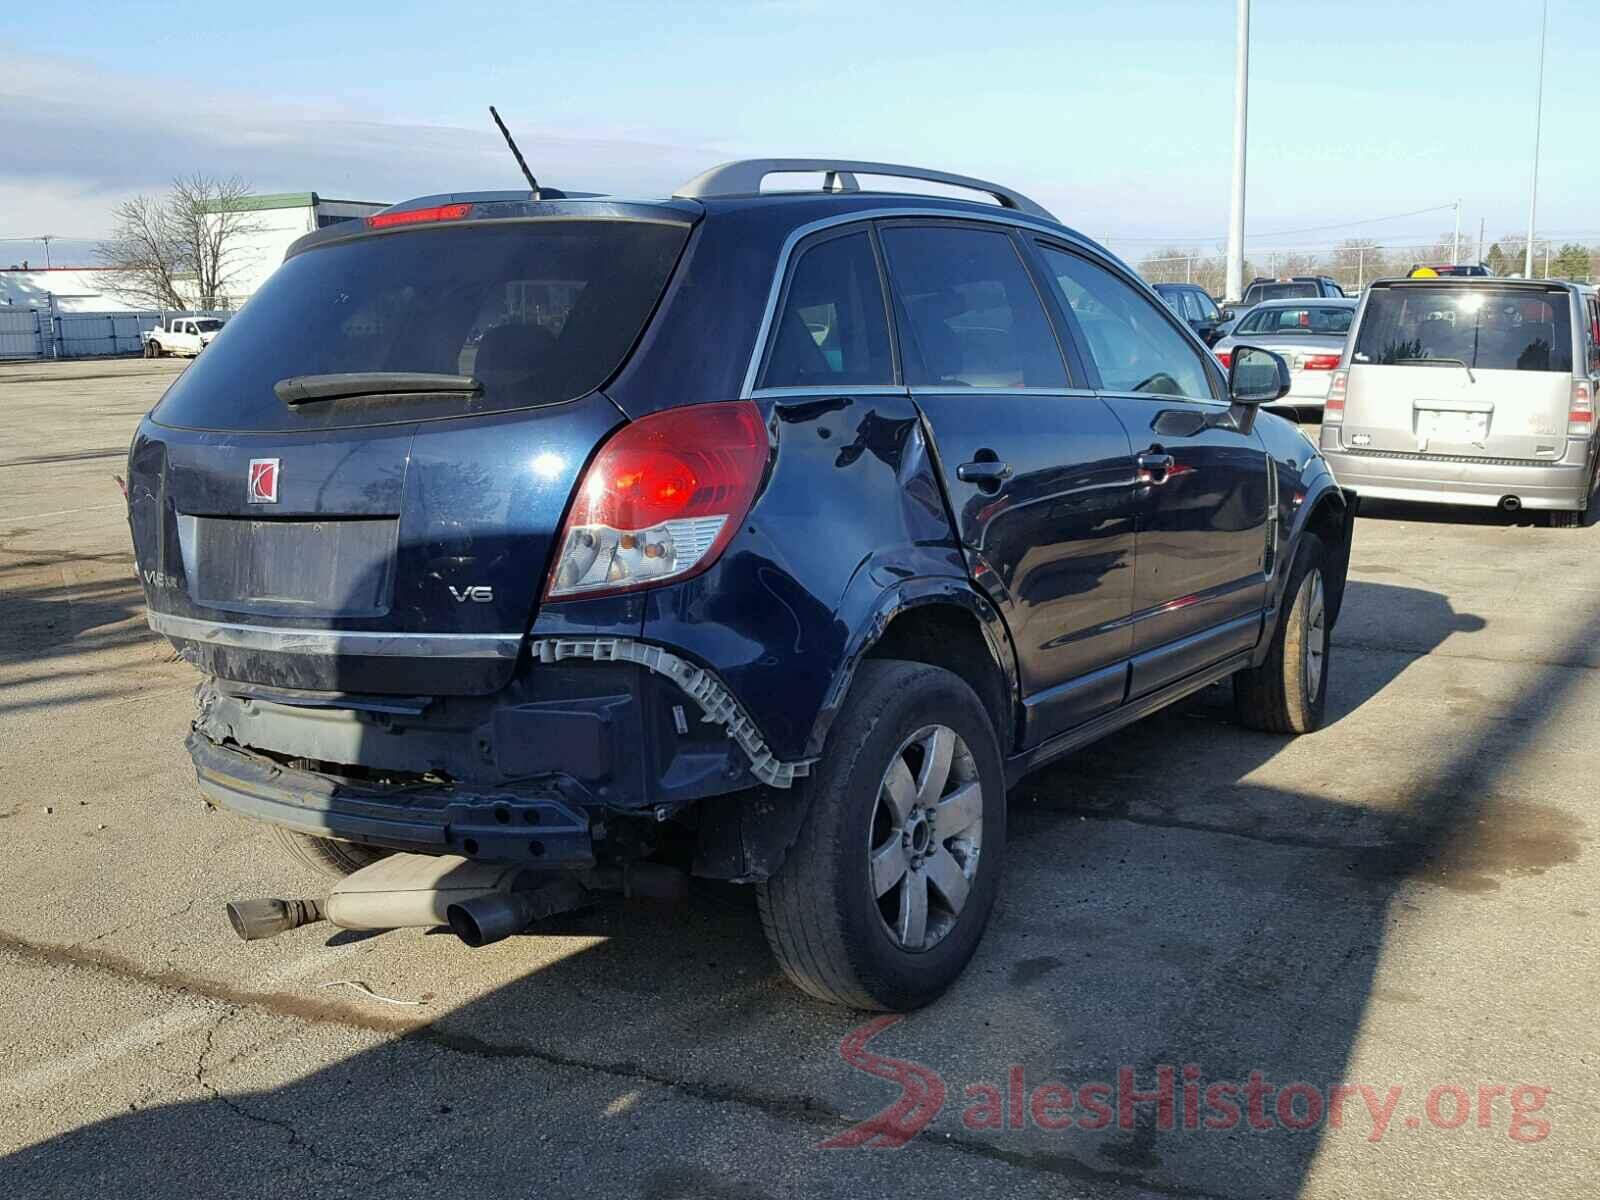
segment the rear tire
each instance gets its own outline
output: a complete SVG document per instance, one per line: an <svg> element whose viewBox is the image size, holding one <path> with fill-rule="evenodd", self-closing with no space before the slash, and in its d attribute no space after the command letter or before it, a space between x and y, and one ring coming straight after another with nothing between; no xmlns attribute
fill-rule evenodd
<svg viewBox="0 0 1600 1200"><path fill-rule="evenodd" d="M323 875L339 878L347 876L389 855L390 851L334 839L301 833L279 826L272 826L271 830L280 847L291 859Z"/></svg>
<svg viewBox="0 0 1600 1200"><path fill-rule="evenodd" d="M1302 536L1285 589L1283 607L1267 658L1261 666L1239 672L1233 677L1236 719L1248 728L1280 734L1304 734L1320 728L1324 722L1330 646L1328 595L1325 576L1326 550L1319 536L1306 531Z"/></svg>
<svg viewBox="0 0 1600 1200"><path fill-rule="evenodd" d="M857 1008L903 1011L926 1005L954 981L973 955L991 913L1003 867L1006 810L1004 776L996 732L982 703L963 679L939 667L895 660L867 660L859 666L847 700L834 723L823 759L797 799L809 805L795 845L776 874L757 886L759 912L769 945L790 982L821 1001Z"/></svg>

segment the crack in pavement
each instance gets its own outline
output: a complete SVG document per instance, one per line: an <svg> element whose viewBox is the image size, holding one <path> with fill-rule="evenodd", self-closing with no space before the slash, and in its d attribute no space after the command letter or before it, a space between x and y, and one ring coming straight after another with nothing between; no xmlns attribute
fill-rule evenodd
<svg viewBox="0 0 1600 1200"><path fill-rule="evenodd" d="M357 1169L370 1172L375 1169L373 1164L360 1160L342 1160L324 1153L315 1142L302 1136L291 1122L251 1111L234 1098L224 1093L206 1078L206 1063L214 1047L216 1034L224 1023L241 1010L235 1006L223 1010L216 1021L207 1027L204 1042L197 1059L193 1075L194 1082L210 1096L244 1119L278 1129L288 1135L287 1147L303 1149L307 1156L321 1163L346 1170Z"/></svg>
<svg viewBox="0 0 1600 1200"><path fill-rule="evenodd" d="M403 1043L431 1046L445 1052L486 1060L523 1060L664 1088L706 1103L734 1103L772 1115L793 1119L831 1135L859 1120L812 1096L772 1094L741 1086L675 1077L633 1060L593 1061L521 1043L498 1043L439 1025L357 1013L342 1005L317 1002L295 995L241 989L172 968L155 971L111 952L40 943L0 929L0 955L103 973L161 990L213 1000L229 1006L210 1028L196 1066L195 1083L242 1117L283 1130L312 1157L343 1168L357 1165L372 1171L371 1164L338 1161L320 1153L287 1122L249 1111L204 1078L204 1066L222 1022L242 1008L312 1023L340 1025L393 1035ZM1123 1186L1175 1200L1229 1200L1222 1194L1156 1182L1136 1173L1096 1167L1073 1156L1016 1150L949 1133L926 1132L917 1144L938 1147L1069 1180Z"/></svg>

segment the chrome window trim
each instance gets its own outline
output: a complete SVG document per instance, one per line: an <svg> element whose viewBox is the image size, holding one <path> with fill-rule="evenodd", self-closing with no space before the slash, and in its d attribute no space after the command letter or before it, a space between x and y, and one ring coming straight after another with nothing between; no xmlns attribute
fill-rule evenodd
<svg viewBox="0 0 1600 1200"><path fill-rule="evenodd" d="M903 385L844 385L831 387L822 385L803 385L759 388L742 398L759 399L810 396L896 395L905 396L909 390Z"/></svg>
<svg viewBox="0 0 1600 1200"><path fill-rule="evenodd" d="M1082 397L1095 398L1100 394L1090 388L1029 387L972 387L960 385L915 385L909 389L912 396L925 395L989 396L1033 395L1064 397Z"/></svg>
<svg viewBox="0 0 1600 1200"><path fill-rule="evenodd" d="M504 659L517 657L523 637L520 633L463 634L417 633L290 628L233 623L185 617L149 610L146 617L153 631L174 638L236 649L329 656L342 655L389 657L434 657L464 659Z"/></svg>
<svg viewBox="0 0 1600 1200"><path fill-rule="evenodd" d="M801 225L790 232L782 245L750 360L740 392L739 399L751 399L756 397L756 382L794 250L800 241L823 230L849 224L868 226L877 221L904 218L932 218L993 226L1002 225L1049 235L1098 256L1096 249L1086 240L1061 226L1007 210L983 213L928 207L885 207L854 210Z"/></svg>

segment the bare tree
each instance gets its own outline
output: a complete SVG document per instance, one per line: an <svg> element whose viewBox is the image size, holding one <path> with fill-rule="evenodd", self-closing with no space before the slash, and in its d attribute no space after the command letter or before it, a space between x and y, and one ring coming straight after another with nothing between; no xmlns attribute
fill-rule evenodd
<svg viewBox="0 0 1600 1200"><path fill-rule="evenodd" d="M175 179L165 197L137 196L115 208L112 237L97 247L97 258L114 272L109 290L130 301L153 307L214 309L227 306L227 286L242 269L247 240L264 227L249 203L253 192L240 177L216 178L197 173Z"/></svg>
<svg viewBox="0 0 1600 1200"><path fill-rule="evenodd" d="M186 306L177 289L177 277L182 269L177 243L172 233L165 205L159 199L140 195L118 205L113 211L113 231L110 238L96 247L96 257L112 271L108 290L129 302L145 307L182 309Z"/></svg>

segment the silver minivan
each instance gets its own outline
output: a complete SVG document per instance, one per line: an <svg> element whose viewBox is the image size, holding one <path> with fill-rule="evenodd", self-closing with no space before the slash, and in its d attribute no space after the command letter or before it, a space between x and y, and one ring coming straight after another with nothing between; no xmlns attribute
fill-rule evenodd
<svg viewBox="0 0 1600 1200"><path fill-rule="evenodd" d="M1321 431L1321 449L1343 484L1370 498L1545 511L1552 525L1578 526L1594 492L1596 475L1595 396L1600 379L1600 313L1594 289L1556 281L1470 277L1376 281L1362 299L1340 368L1330 382Z"/></svg>

